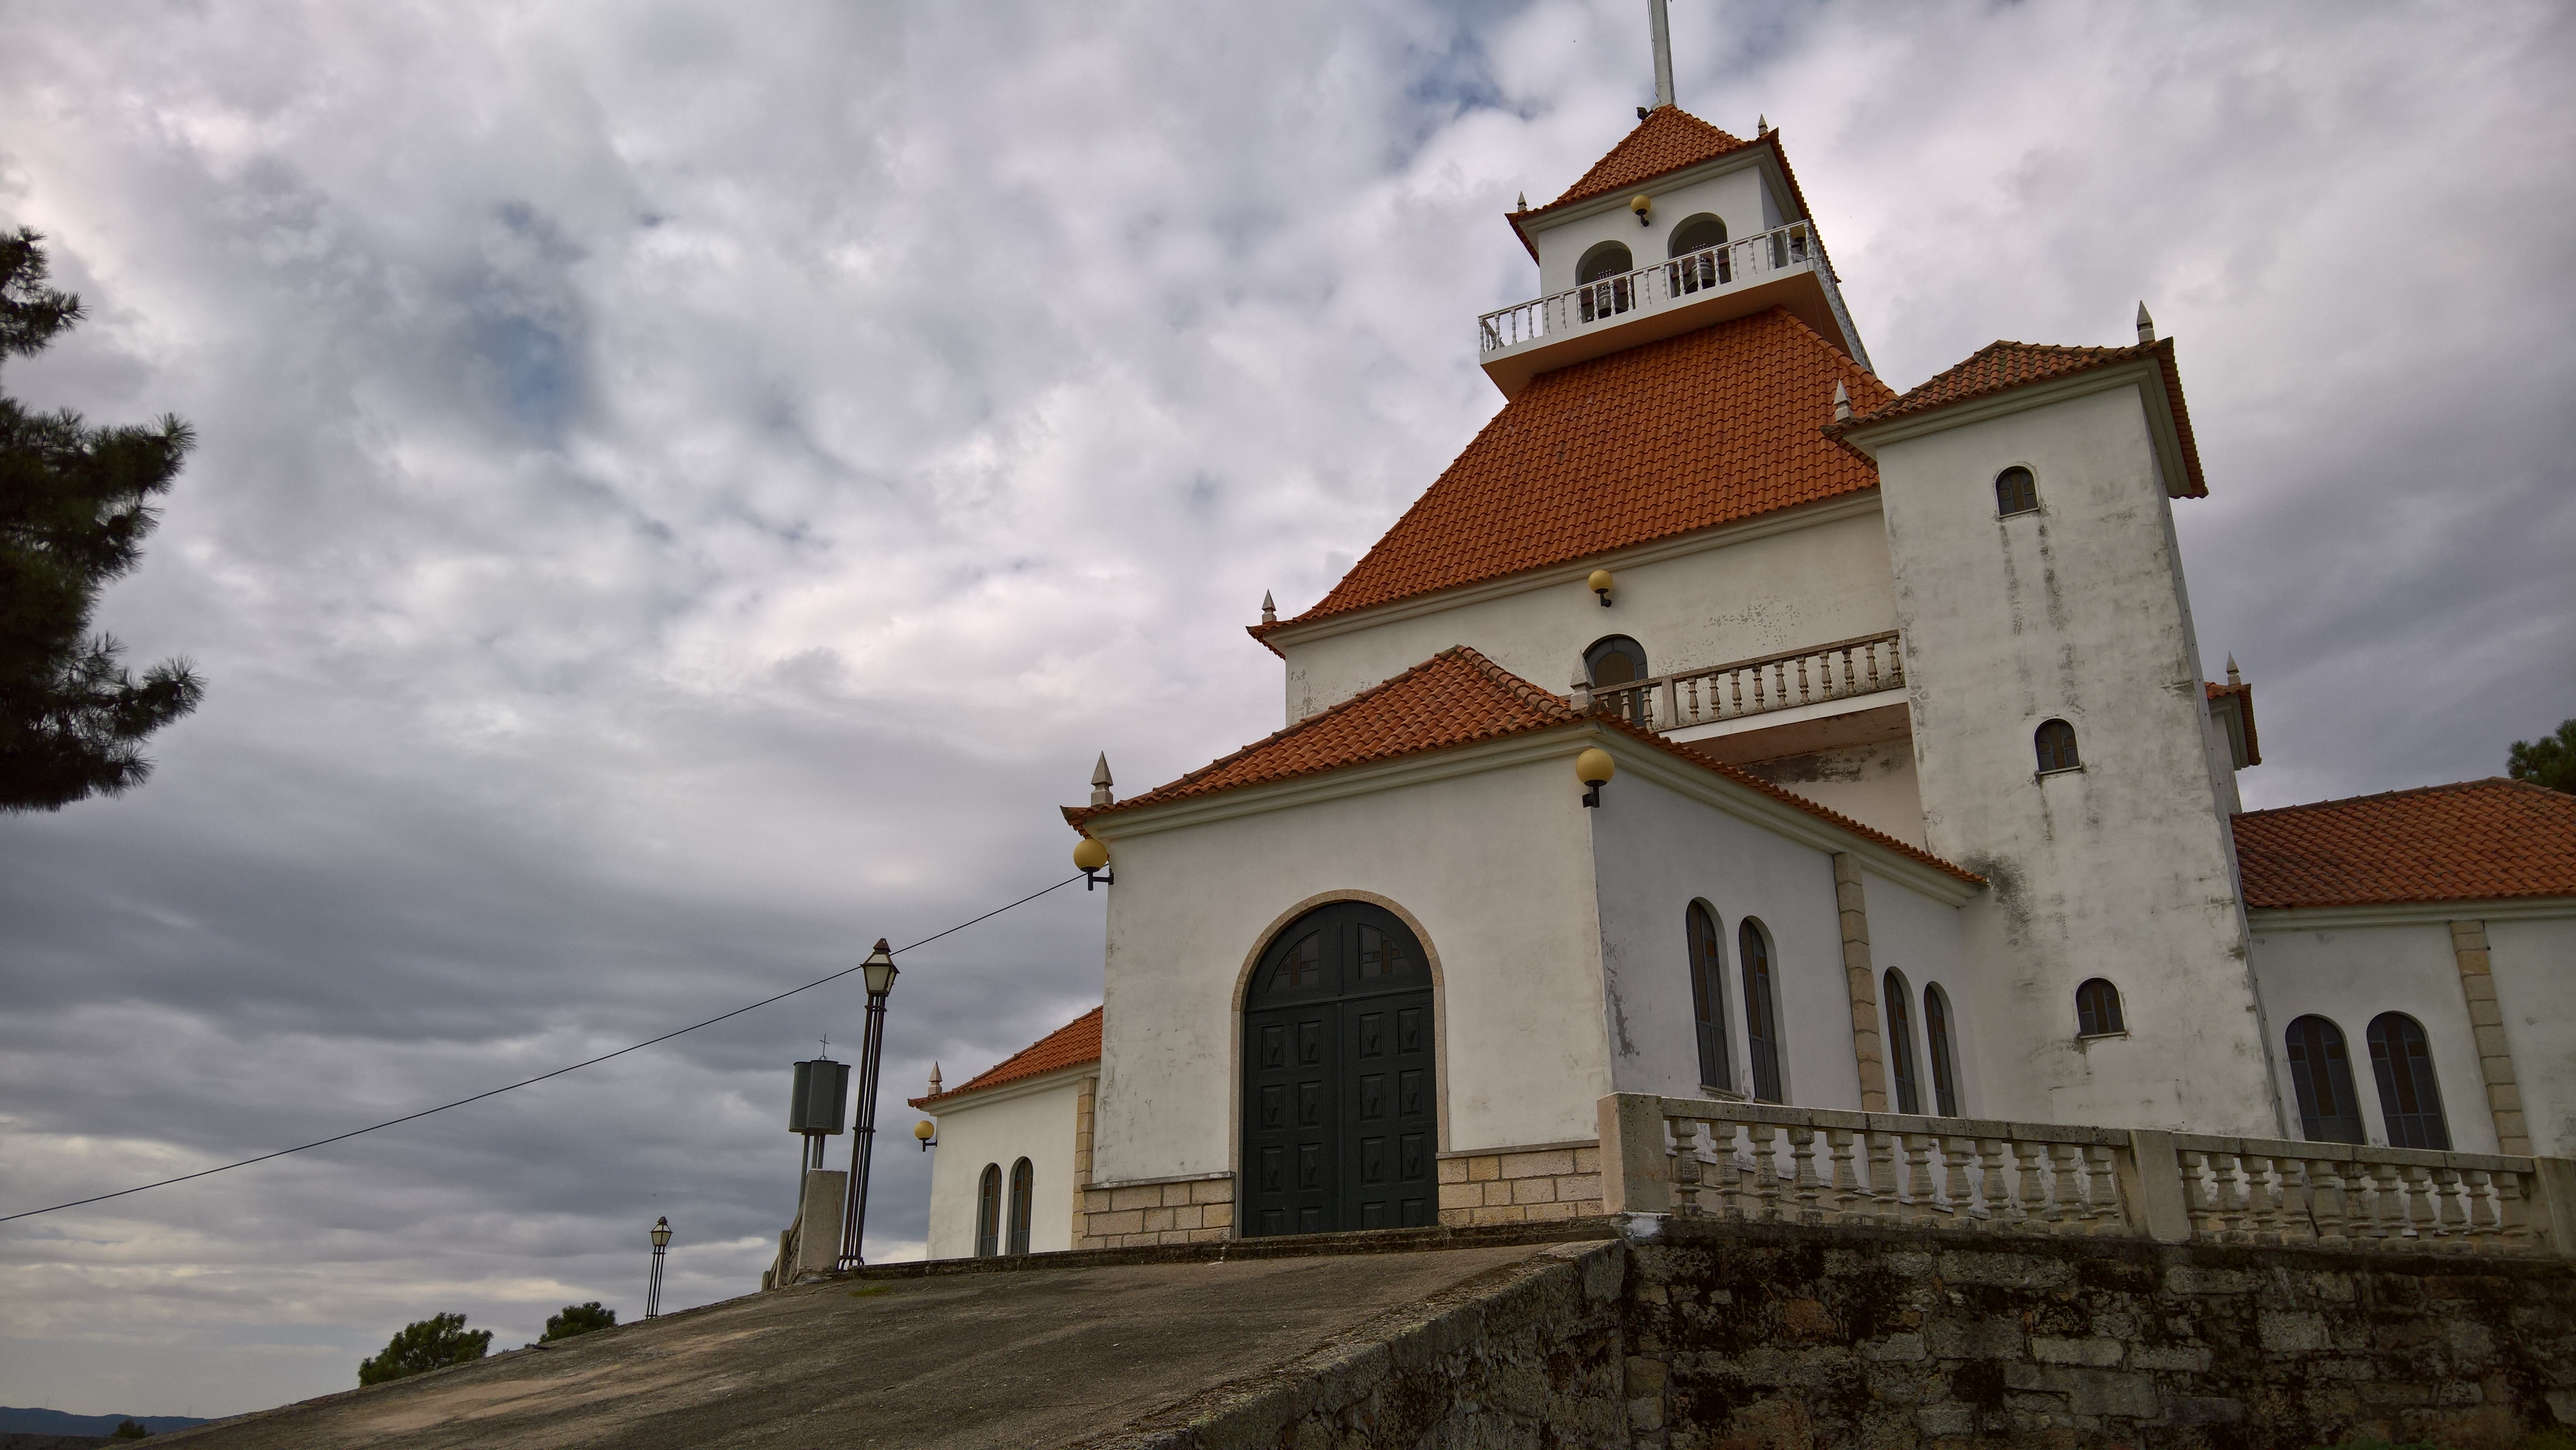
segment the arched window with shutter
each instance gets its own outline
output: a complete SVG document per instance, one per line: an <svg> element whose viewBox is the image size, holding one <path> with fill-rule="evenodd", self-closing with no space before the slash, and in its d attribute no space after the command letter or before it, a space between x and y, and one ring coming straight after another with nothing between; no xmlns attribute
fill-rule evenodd
<svg viewBox="0 0 2576 1450"><path fill-rule="evenodd" d="M1899 971L1890 968L1883 977L1883 994L1887 1034L1887 1060L1894 1086L1896 1112L1918 1115L1922 1109L1915 1058L1908 986Z"/></svg>
<svg viewBox="0 0 2576 1450"><path fill-rule="evenodd" d="M1015 1164L1010 1175L1009 1226L1005 1253L1025 1256L1030 1250L1030 1236L1033 1199L1033 1166L1028 1158L1021 1158Z"/></svg>
<svg viewBox="0 0 2576 1450"><path fill-rule="evenodd" d="M2286 1058L2300 1115L2302 1136L2311 1141L2362 1144L2365 1136L2344 1034L2332 1020L2312 1014L2297 1017L2286 1029Z"/></svg>
<svg viewBox="0 0 2576 1450"><path fill-rule="evenodd" d="M1946 1117L1959 1116L1958 1074L1952 1035L1952 1014L1946 994L1937 984L1928 984L1924 992L1925 1030L1934 1088L1936 1114Z"/></svg>
<svg viewBox="0 0 2576 1450"><path fill-rule="evenodd" d="M980 1176L979 1185L975 1242L975 1257L994 1257L1000 1252L1000 1233L1002 1186L1001 1170L998 1164L988 1164Z"/></svg>
<svg viewBox="0 0 2576 1450"><path fill-rule="evenodd" d="M1998 516L2007 516L2036 511L2039 506L2034 475L2029 468L2018 465L2004 469L1995 479Z"/></svg>
<svg viewBox="0 0 2576 1450"><path fill-rule="evenodd" d="M1703 1087L1732 1090L1735 1085L1730 1068L1726 1023L1724 1017L1724 990L1720 932L1715 917L1705 903L1694 901L1686 912L1686 928L1700 1080Z"/></svg>
<svg viewBox="0 0 2576 1450"><path fill-rule="evenodd" d="M1774 961L1767 933L1757 920L1747 917L1739 926L1739 953L1746 1006L1752 1094L1757 1101L1784 1102Z"/></svg>
<svg viewBox="0 0 2576 1450"><path fill-rule="evenodd" d="M2119 992L2107 979L2095 978L2081 983L2076 993L2079 1035L2085 1037L2118 1035L2126 1032Z"/></svg>
<svg viewBox="0 0 2576 1450"><path fill-rule="evenodd" d="M2075 730L2064 719L2050 719L2039 726L2034 737L2038 773L2042 774L2080 769Z"/></svg>
<svg viewBox="0 0 2576 1450"><path fill-rule="evenodd" d="M2414 1018L2390 1011L2372 1020L2366 1034L2382 1108L2389 1146L2448 1151L2452 1146L2424 1031Z"/></svg>

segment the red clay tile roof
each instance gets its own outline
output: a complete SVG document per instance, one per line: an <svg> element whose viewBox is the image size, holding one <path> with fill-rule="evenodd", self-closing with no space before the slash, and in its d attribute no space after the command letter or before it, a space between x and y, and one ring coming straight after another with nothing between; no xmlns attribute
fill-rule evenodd
<svg viewBox="0 0 2576 1450"><path fill-rule="evenodd" d="M2246 813L2233 818L2245 904L2250 908L2314 907L2576 896L2576 797L2503 777Z"/></svg>
<svg viewBox="0 0 2576 1450"><path fill-rule="evenodd" d="M1657 107L1560 196L1541 211L1629 189L1654 178L1742 149L1749 143L1675 107Z"/></svg>
<svg viewBox="0 0 2576 1450"><path fill-rule="evenodd" d="M1615 719L1578 713L1561 698L1506 671L1469 646L1459 645L1313 716L1145 794L1106 807L1064 808L1065 819L1078 829L1097 817L1247 787L1586 722L1602 724L1745 787L1971 883L1983 884L1984 878L1734 767L1714 761Z"/></svg>
<svg viewBox="0 0 2576 1450"><path fill-rule="evenodd" d="M1057 1031L963 1084L941 1093L907 1100L914 1108L929 1108L965 1094L1031 1078L1069 1067L1100 1061L1102 1054L1102 1008L1095 1007Z"/></svg>
<svg viewBox="0 0 2576 1450"><path fill-rule="evenodd" d="M1876 410L1863 410L1855 393L1855 417L1831 429L1836 434L2037 383L2140 359L2156 361L2182 446L2187 497L2205 497L2207 491L2175 363L2171 337L2151 343L2109 348L2032 344L1999 340Z"/></svg>
<svg viewBox="0 0 2576 1450"><path fill-rule="evenodd" d="M1434 483L1322 601L1285 626L1569 561L1873 488L1876 466L1820 431L1831 420L1834 385L1843 382L1860 408L1893 401L1894 392L1784 309L1774 309L1541 374L1499 412ZM1255 626L1256 637L1283 625Z"/></svg>

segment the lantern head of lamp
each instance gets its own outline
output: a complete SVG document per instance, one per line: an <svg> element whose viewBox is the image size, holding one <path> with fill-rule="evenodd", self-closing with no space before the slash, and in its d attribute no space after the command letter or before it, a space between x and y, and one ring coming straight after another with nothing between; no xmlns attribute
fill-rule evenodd
<svg viewBox="0 0 2576 1450"><path fill-rule="evenodd" d="M667 1248L673 1232L667 1221L667 1217L658 1217L656 1223L650 1231L651 1242L657 1251Z"/></svg>
<svg viewBox="0 0 2576 1450"><path fill-rule="evenodd" d="M1635 215L1641 227L1650 225L1651 198L1644 194L1638 194L1629 199L1629 208Z"/></svg>
<svg viewBox="0 0 2576 1450"><path fill-rule="evenodd" d="M1587 788L1582 803L1587 807L1597 807L1601 804L1600 789L1615 775L1615 763L1609 753L1597 747L1588 747L1577 756L1575 767L1578 778Z"/></svg>
<svg viewBox="0 0 2576 1450"><path fill-rule="evenodd" d="M927 1118L916 1123L914 1135L925 1153L937 1144L935 1124Z"/></svg>
<svg viewBox="0 0 2576 1450"><path fill-rule="evenodd" d="M898 973L887 940L880 937L862 967L867 994L872 997L883 997L889 993Z"/></svg>
<svg viewBox="0 0 2576 1450"><path fill-rule="evenodd" d="M1596 594L1602 607L1611 607L1612 603L1611 595L1615 582L1613 574L1608 569L1596 569L1589 574L1587 581L1587 587Z"/></svg>
<svg viewBox="0 0 2576 1450"><path fill-rule="evenodd" d="M1084 873L1087 891L1104 884L1114 885L1114 872L1107 870L1110 859L1108 847L1096 838L1086 837L1075 846L1072 856L1073 863Z"/></svg>

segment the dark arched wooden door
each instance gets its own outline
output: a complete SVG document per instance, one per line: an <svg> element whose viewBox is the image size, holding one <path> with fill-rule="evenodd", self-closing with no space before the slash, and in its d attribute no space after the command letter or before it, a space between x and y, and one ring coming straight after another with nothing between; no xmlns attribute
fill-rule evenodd
<svg viewBox="0 0 2576 1450"><path fill-rule="evenodd" d="M1240 1231L1246 1236L1431 1225L1437 1222L1437 1138L1431 977L1421 944L1397 916L1364 902L1338 902L1310 911L1281 931L1264 951L1247 993L1244 1015Z"/></svg>

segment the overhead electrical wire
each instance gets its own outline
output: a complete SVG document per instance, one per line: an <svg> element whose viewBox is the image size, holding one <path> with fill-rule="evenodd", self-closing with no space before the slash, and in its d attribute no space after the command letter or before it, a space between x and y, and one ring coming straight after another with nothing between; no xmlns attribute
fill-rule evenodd
<svg viewBox="0 0 2576 1450"><path fill-rule="evenodd" d="M580 1070L730 1019L861 971L863 963L711 1018L552 1071L420 1111L319 1140L155 1182L37 1209L0 1216L1 1223L87 1205L172 1185L322 1147L426 1117ZM1084 879L1084 874L1078 874L891 952L894 956L921 947Z"/></svg>

